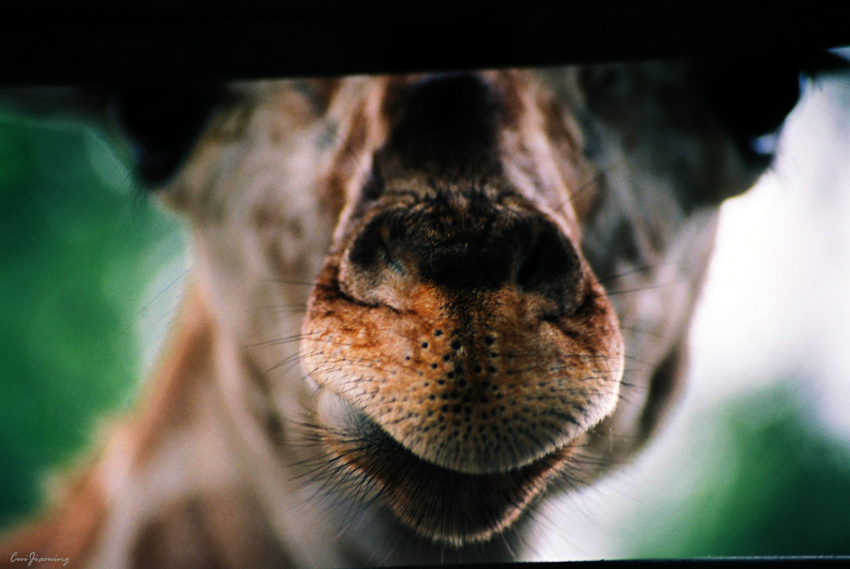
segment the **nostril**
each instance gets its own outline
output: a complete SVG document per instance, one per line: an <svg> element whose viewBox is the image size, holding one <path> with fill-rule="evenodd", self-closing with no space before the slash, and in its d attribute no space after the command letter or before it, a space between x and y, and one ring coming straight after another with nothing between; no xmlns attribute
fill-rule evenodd
<svg viewBox="0 0 850 569"><path fill-rule="evenodd" d="M379 261L390 270L400 276L404 277L408 275L408 273L399 257L392 253L388 240L385 238L381 240L378 250Z"/></svg>
<svg viewBox="0 0 850 569"><path fill-rule="evenodd" d="M506 287L515 287L521 293L535 293L544 296L547 313L564 314L575 302L583 274L578 254L561 229L541 216L530 216L519 219L491 215L490 219L471 228L464 227L459 215L451 217L457 223L434 223L433 218L405 215L395 209L378 214L367 223L352 242L341 263L339 277L341 289L354 299L371 303L396 305L394 298L422 281L447 290L460 292L493 291Z"/></svg>
<svg viewBox="0 0 850 569"><path fill-rule="evenodd" d="M540 293L554 300L560 305L567 303L580 278L581 268L578 256L574 249L556 227L546 227L534 237L530 247L522 251L517 267L515 281L518 288L523 291Z"/></svg>
<svg viewBox="0 0 850 569"><path fill-rule="evenodd" d="M385 223L374 222L369 224L355 240L348 254L348 261L362 271L376 271L388 269L404 277L407 273L399 256L393 253L392 243L399 241L399 236L390 234L390 229Z"/></svg>
<svg viewBox="0 0 850 569"><path fill-rule="evenodd" d="M348 255L348 259L351 264L362 270L368 270L373 268L378 264L380 257L379 252L382 240L378 231L373 227L368 226L354 241Z"/></svg>
<svg viewBox="0 0 850 569"><path fill-rule="evenodd" d="M362 231L356 236L341 260L338 276L339 290L352 300L372 306L385 305L399 310L404 304L405 282L409 280L409 274L404 247L399 241L399 231L403 232L403 228L398 228L386 219L379 216L366 224Z"/></svg>

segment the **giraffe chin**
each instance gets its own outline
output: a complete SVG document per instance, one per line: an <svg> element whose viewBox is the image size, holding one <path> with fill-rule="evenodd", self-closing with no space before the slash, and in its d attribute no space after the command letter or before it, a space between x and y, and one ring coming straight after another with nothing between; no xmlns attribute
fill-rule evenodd
<svg viewBox="0 0 850 569"><path fill-rule="evenodd" d="M509 528L533 507L545 490L569 468L570 459L584 437L578 437L567 444L525 465L487 474L470 474L443 467L418 457L389 435L363 412L328 390L320 389L318 393L318 431L328 457L318 477L326 485L353 497L385 507L404 525L418 535L435 542L457 547L485 541Z"/></svg>

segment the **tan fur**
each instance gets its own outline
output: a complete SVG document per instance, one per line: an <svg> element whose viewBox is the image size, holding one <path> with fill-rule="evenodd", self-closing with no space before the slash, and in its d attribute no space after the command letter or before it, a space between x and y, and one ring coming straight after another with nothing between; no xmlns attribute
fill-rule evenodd
<svg viewBox="0 0 850 569"><path fill-rule="evenodd" d="M229 106L220 112L164 200L191 223L196 267L182 318L141 414L118 427L97 466L42 525L5 538L0 551L26 551L69 556L74 567L326 567L364 564L511 559L531 514L545 496L590 481L636 452L654 431L680 388L687 328L708 264L719 202L687 208L680 197L692 187L722 196L743 191L755 178L704 108L692 95L683 65L645 65L571 69L233 84Z"/></svg>

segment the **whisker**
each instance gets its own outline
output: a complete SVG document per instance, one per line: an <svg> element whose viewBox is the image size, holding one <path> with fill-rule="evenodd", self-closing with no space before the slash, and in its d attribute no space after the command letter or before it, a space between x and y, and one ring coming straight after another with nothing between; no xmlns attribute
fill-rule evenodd
<svg viewBox="0 0 850 569"><path fill-rule="evenodd" d="M672 282L649 285L633 289L613 291L608 291L607 296L617 296L642 292L663 288L668 288L682 284L682 281L674 281Z"/></svg>
<svg viewBox="0 0 850 569"><path fill-rule="evenodd" d="M290 314L303 313L307 311L307 305L303 303L293 303L289 304L260 306L251 309L251 313L265 313L269 312L274 313Z"/></svg>
<svg viewBox="0 0 850 569"><path fill-rule="evenodd" d="M597 279L600 284L605 284L618 279L640 273L656 271L660 269L671 265L671 263L660 263L662 264L647 265L638 267L619 273L603 277Z"/></svg>
<svg viewBox="0 0 850 569"><path fill-rule="evenodd" d="M251 348L273 346L277 346L295 342L299 342L307 336L300 333L292 335L258 342L249 344L243 344L241 348Z"/></svg>
<svg viewBox="0 0 850 569"><path fill-rule="evenodd" d="M604 172L599 170L583 183L575 190L570 192L566 199L565 199L559 204L552 208L555 213L564 213L566 207L574 205L575 200L585 192L594 187L604 176Z"/></svg>

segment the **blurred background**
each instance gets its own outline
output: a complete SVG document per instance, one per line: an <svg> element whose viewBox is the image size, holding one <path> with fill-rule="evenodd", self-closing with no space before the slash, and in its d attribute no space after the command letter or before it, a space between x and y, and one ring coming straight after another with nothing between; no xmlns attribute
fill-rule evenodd
<svg viewBox="0 0 850 569"><path fill-rule="evenodd" d="M535 559L760 555L850 555L850 77L816 83L787 122L776 166L752 191L725 204L722 225L709 280L692 333L691 375L685 398L661 436L634 462L590 489L567 496L543 511L529 551ZM0 109L0 530L38 506L49 473L69 467L112 418L131 407L177 308L189 266L182 224L134 185L121 149L80 124L55 120L35 121Z"/></svg>
<svg viewBox="0 0 850 569"><path fill-rule="evenodd" d="M55 120L35 121L0 109L0 418L0 528L37 506L49 470L72 466L79 451L96 440L106 419L129 408L177 306L186 265L182 225L135 186L119 146L111 145L93 130L76 123Z"/></svg>
<svg viewBox="0 0 850 569"><path fill-rule="evenodd" d="M850 555L850 76L845 75L807 85L805 96L785 124L775 165L750 192L724 203L717 243L708 279L690 336L691 366L685 397L661 434L633 464L584 492L570 496L546 509L535 545L537 559L635 557L639 558L725 556Z"/></svg>

